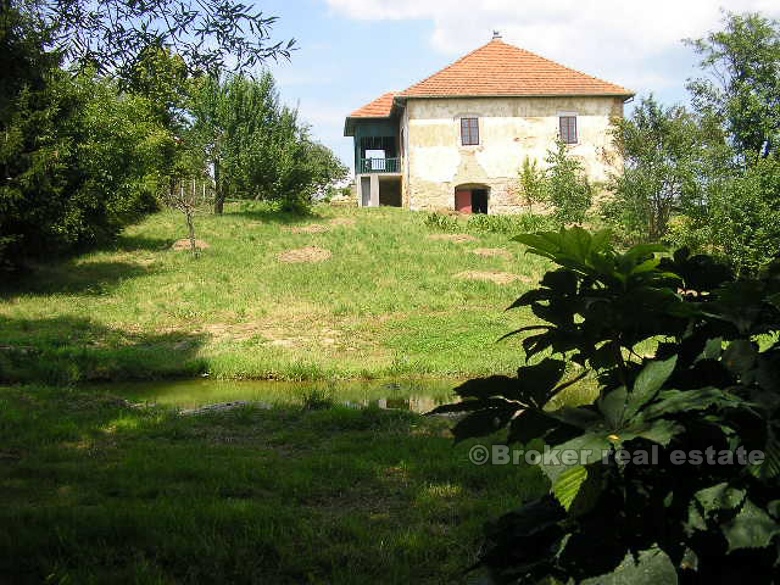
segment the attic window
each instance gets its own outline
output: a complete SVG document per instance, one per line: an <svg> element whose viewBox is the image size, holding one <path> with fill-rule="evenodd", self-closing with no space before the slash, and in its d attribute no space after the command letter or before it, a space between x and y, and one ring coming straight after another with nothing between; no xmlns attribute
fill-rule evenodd
<svg viewBox="0 0 780 585"><path fill-rule="evenodd" d="M462 145L479 145L479 131L478 118L461 118L461 131Z"/></svg>
<svg viewBox="0 0 780 585"><path fill-rule="evenodd" d="M577 123L577 115L559 115L559 131L562 142L566 144L578 144Z"/></svg>

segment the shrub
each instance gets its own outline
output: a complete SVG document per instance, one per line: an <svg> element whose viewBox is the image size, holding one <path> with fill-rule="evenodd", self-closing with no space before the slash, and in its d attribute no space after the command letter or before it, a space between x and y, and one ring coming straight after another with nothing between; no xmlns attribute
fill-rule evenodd
<svg viewBox="0 0 780 585"><path fill-rule="evenodd" d="M773 262L758 278L736 280L730 269L707 255L692 256L684 249L671 254L661 245L640 245L619 254L611 245L608 232L589 233L579 228L515 237L532 251L559 265L545 274L539 287L522 295L509 308L528 307L543 322L511 333L528 335L521 341L528 360L515 377L496 376L468 381L455 390L464 400L433 411L467 413L453 429L456 440L490 434L508 426L507 443L543 442L561 451L577 452L576 461L543 461L541 467L551 484L551 493L508 514L490 526L481 562L496 583L539 583L546 578L569 583L717 583L730 582L772 583L779 563L780 525L780 398L780 261ZM584 406L555 408L554 397L591 370L598 375L599 397ZM566 359L581 365L582 375L563 381ZM690 458L686 464L674 464L676 450ZM754 450L763 452L764 460L745 457ZM654 452L657 463L635 457ZM723 464L730 453L733 464Z"/></svg>

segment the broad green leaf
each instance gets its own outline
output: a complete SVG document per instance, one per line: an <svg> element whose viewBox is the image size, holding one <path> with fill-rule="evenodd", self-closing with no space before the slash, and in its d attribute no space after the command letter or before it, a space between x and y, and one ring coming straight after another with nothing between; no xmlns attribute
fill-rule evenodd
<svg viewBox="0 0 780 585"><path fill-rule="evenodd" d="M615 432L622 443L636 438L643 438L661 445L667 448L672 438L685 430L683 426L678 424L670 420L663 419L652 422L647 422L630 425Z"/></svg>
<svg viewBox="0 0 780 585"><path fill-rule="evenodd" d="M722 355L723 349L723 341L722 337L715 337L717 338L710 339L706 342L705 347L701 354L694 360L697 362L701 360L717 359Z"/></svg>
<svg viewBox="0 0 780 585"><path fill-rule="evenodd" d="M780 474L780 441L771 433L764 448L764 461L759 465L754 465L749 467L751 474L758 478L765 479L778 477Z"/></svg>
<svg viewBox="0 0 780 585"><path fill-rule="evenodd" d="M736 407L744 403L741 399L722 390L715 388L703 388L699 389L683 391L675 390L660 391L657 401L644 409L643 414L645 419L651 419L690 410L703 410L715 405L722 407Z"/></svg>
<svg viewBox="0 0 780 585"><path fill-rule="evenodd" d="M598 400L597 405L600 411L604 417L609 428L613 430L619 429L623 423L626 408L627 390L625 386L620 387L612 390Z"/></svg>
<svg viewBox="0 0 780 585"><path fill-rule="evenodd" d="M617 568L611 573L581 581L579 585L674 585L678 583L677 572L674 565L668 555L658 548L655 547L639 552L638 561L630 551Z"/></svg>
<svg viewBox="0 0 780 585"><path fill-rule="evenodd" d="M685 533L690 537L697 531L707 531L707 524L699 509L699 507L694 499L689 503L688 514L688 519L684 526Z"/></svg>
<svg viewBox="0 0 780 585"><path fill-rule="evenodd" d="M730 343L723 353L722 359L725 366L731 371L737 374L742 375L751 369L755 364L758 353L753 343L746 339L736 339Z"/></svg>
<svg viewBox="0 0 780 585"><path fill-rule="evenodd" d="M580 465L568 468L559 475L552 486L552 491L565 510L569 511L573 502L579 493L581 487L588 477L588 471L584 466Z"/></svg>
<svg viewBox="0 0 780 585"><path fill-rule="evenodd" d="M700 504L706 517L710 517L716 512L720 510L732 510L738 508L744 500L746 495L746 491L731 487L725 481L716 485L698 491L694 496L695 500Z"/></svg>
<svg viewBox="0 0 780 585"><path fill-rule="evenodd" d="M542 462L540 466L542 470L554 485L560 475L568 469L578 465L585 465L603 460L605 452L610 450L611 444L605 436L594 433L587 433L551 448L551 452L559 455L558 461L552 458ZM577 461L572 464L566 464L559 456L565 452L577 453Z"/></svg>
<svg viewBox="0 0 780 585"><path fill-rule="evenodd" d="M736 550L748 548L763 548L770 545L774 537L780 533L780 525L763 510L754 504L750 500L746 500L743 507L734 519L722 526L722 531L729 544L729 552Z"/></svg>
<svg viewBox="0 0 780 585"><path fill-rule="evenodd" d="M626 420L636 415L643 406L653 400L664 384L671 375L675 367L677 360L677 355L663 361L652 361L644 367L636 379L634 386L628 397L625 415Z"/></svg>

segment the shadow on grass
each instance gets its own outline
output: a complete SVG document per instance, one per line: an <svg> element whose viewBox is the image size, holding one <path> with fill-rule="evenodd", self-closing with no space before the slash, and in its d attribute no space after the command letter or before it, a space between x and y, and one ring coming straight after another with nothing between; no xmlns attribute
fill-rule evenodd
<svg viewBox="0 0 780 585"><path fill-rule="evenodd" d="M32 388L0 389L7 408L0 412L0 444L4 443L7 464L0 472L0 521L7 530L0 538L6 554L0 556L0 574L16 583L63 582L370 583L459 583L464 569L472 563L483 521L504 509L508 492L518 499L539 491L541 480L534 480L532 468L467 465L464 452L454 450L438 425L433 427L408 413L372 410L334 409L315 411L246 408L194 416L179 416L167 409L133 407L120 397L101 390Z"/></svg>
<svg viewBox="0 0 780 585"><path fill-rule="evenodd" d="M240 217L253 221L258 221L264 223L274 224L291 225L310 222L322 218L314 212L302 213L287 212L261 208L245 208L247 209L230 210L226 210L225 215Z"/></svg>
<svg viewBox="0 0 780 585"><path fill-rule="evenodd" d="M175 238L153 238L135 235L131 236L122 234L118 237L116 242L108 249L112 250L129 252L142 251L149 251L156 252L168 250L176 240Z"/></svg>
<svg viewBox="0 0 780 585"><path fill-rule="evenodd" d="M153 272L152 268L134 263L113 261L99 262L79 262L76 258L61 262L37 265L28 272L16 275L0 283L0 299L6 299L23 294L38 294L42 295L58 293L96 295L105 294L113 287L127 279L145 276Z"/></svg>
<svg viewBox="0 0 780 585"><path fill-rule="evenodd" d="M0 316L0 331L4 332L0 346L0 383L39 383L62 385L91 381L143 380L176 377L191 377L203 373L207 368L206 361L197 356L207 336L178 332L155 334L131 332L106 327L88 320L66 317L38 319L10 319Z"/></svg>

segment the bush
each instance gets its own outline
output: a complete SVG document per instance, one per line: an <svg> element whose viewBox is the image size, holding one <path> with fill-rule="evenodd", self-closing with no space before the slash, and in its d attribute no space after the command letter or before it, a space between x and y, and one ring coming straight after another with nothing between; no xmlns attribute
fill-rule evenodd
<svg viewBox="0 0 780 585"><path fill-rule="evenodd" d="M494 583L536 584L546 579L570 583L730 583L735 582L772 583L780 560L780 417L780 260L776 260L758 278L737 280L728 267L705 255L692 256L684 249L671 254L661 245L640 245L619 254L611 245L608 232L589 233L577 228L515 238L560 266L544 275L540 287L524 294L509 307L529 307L542 324L525 327L511 334L526 333L522 343L528 360L515 377L496 376L468 381L455 390L464 400L433 411L467 413L453 429L456 440L490 434L508 426L507 443L543 443L561 451L577 453L576 460L543 461L540 467L552 484L549 495L526 504L491 524L480 564L488 569ZM589 404L572 408L556 407L554 397L592 370L599 376L599 396ZM563 381L567 359L582 366L579 377ZM686 464L674 464L677 450L689 458ZM762 451L763 459L746 454Z"/></svg>

